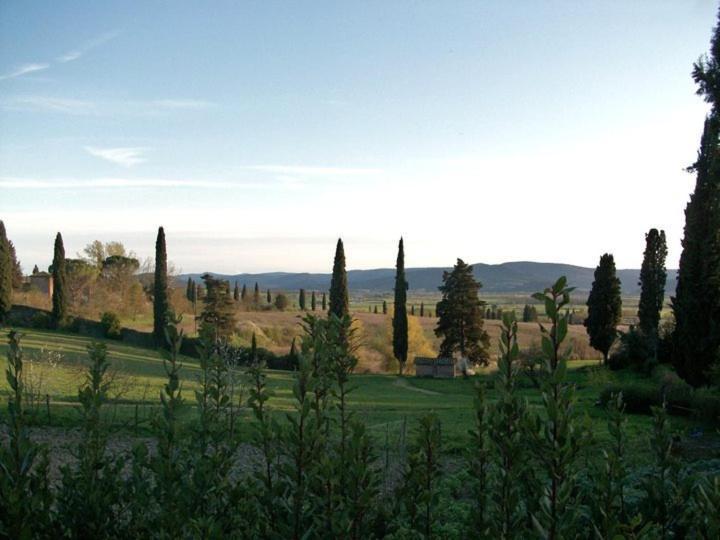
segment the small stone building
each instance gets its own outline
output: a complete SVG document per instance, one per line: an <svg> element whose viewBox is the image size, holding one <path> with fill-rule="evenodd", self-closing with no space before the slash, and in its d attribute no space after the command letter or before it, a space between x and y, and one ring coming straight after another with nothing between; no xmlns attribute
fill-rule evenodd
<svg viewBox="0 0 720 540"><path fill-rule="evenodd" d="M52 298L53 292L53 279L52 275L46 272L39 272L29 276L29 281L32 288L36 288L41 292L47 294L49 298Z"/></svg>
<svg viewBox="0 0 720 540"><path fill-rule="evenodd" d="M453 358L441 358L415 357L414 363L415 367L415 373L417 377L446 378L454 378L456 375L456 360Z"/></svg>

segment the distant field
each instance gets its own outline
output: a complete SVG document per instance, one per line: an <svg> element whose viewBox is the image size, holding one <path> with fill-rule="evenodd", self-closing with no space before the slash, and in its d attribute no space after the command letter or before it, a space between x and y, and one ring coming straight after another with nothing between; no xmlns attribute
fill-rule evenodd
<svg viewBox="0 0 720 540"><path fill-rule="evenodd" d="M442 420L444 437L450 446L459 445L472 423L472 401L474 380L423 380L412 377L399 378L392 375L358 374L351 378L357 388L351 395L351 409L365 420L379 441L397 441L404 430L408 434L418 417L430 411L436 411ZM85 350L91 340L81 336L47 331L23 330L23 344L28 373L36 388L37 400L33 407L35 423L59 426L73 426L76 422L77 390L83 380L87 358ZM165 380L161 356L156 351L128 346L107 340L114 381L111 396L114 400L106 409L106 420L124 431L147 433L150 417L158 411L159 395ZM596 361L571 361L570 378L578 384L579 408L586 412L593 423L595 435L605 437L604 413L594 405L603 386L619 378L626 379L636 377L632 374L617 374L595 368ZM269 402L272 409L278 413L288 411L292 404L292 389L293 373L270 370L267 377L274 396ZM645 436L650 428L650 417L634 415L629 417L629 439L638 455L645 452ZM184 357L181 372L183 395L190 405L194 402L194 391L197 387L198 367L196 361ZM6 368L7 329L0 331L0 370ZM532 407L540 404L540 393L531 387L521 391ZM691 419L672 418L673 426L688 431L696 425ZM47 351L58 351L62 356L55 367L40 358L47 357ZM247 395L239 383L234 400L237 406ZM0 387L0 395L5 403L9 388L4 382ZM235 409L240 420L250 417L246 408ZM478 381L487 380L493 374L489 371L474 377ZM45 395L50 395L50 416L46 408ZM243 380L242 370L236 372L238 383ZM241 420L239 430L243 432L245 423ZM488 395L491 400L495 391L490 389ZM7 414L3 406L2 415Z"/></svg>

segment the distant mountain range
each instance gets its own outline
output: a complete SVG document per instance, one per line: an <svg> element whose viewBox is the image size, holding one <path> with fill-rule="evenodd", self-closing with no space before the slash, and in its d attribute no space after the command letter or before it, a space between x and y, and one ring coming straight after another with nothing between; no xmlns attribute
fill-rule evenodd
<svg viewBox="0 0 720 540"><path fill-rule="evenodd" d="M495 265L478 263L473 265L474 276L483 284L482 292L497 294L529 293L538 291L548 286L561 275L566 275L570 285L584 292L590 291L593 279L594 269L564 264L522 261L504 263ZM212 273L217 277L242 284L246 283L250 289L256 281L263 290L267 289L293 291L301 288L320 291L329 289L331 273L311 273L269 272L254 274L245 273L233 275ZM348 271L348 284L351 291L385 292L394 289L395 268ZM411 290L418 292L434 292L441 283L443 272L451 268L426 267L406 269L406 276ZM640 289L638 285L639 269L620 269L617 274L621 281L624 296L639 296ZM666 295L673 295L675 290L676 270L668 270ZM188 277L199 278L200 274L182 274L178 279L186 281Z"/></svg>

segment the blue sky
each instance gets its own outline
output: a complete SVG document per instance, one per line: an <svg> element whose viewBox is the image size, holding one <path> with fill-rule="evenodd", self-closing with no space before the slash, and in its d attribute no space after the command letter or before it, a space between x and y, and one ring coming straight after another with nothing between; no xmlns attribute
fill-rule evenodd
<svg viewBox="0 0 720 540"><path fill-rule="evenodd" d="M647 228L665 228L670 245L669 266L677 265L686 202L695 180L682 170L693 161L706 108L689 77L692 63L707 49L718 5L710 0L583 1L175 2L44 2L4 0L0 5L0 213L25 269L49 264L55 231L62 230L68 252L73 254L93 239L120 240L143 257L152 253L157 225L166 226L170 258L182 271L329 271L336 237L344 237L349 268L392 267L399 235L405 235L408 266L451 265L457 256L471 262L538 260L594 266L602 252L613 252L620 267L639 267Z"/></svg>

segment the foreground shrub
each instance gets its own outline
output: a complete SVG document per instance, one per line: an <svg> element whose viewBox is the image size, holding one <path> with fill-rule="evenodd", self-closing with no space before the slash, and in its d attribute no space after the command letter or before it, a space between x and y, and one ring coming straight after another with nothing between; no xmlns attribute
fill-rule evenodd
<svg viewBox="0 0 720 540"><path fill-rule="evenodd" d="M116 313L108 311L103 313L101 316L100 322L104 336L110 339L120 339L122 329L119 317Z"/></svg>

